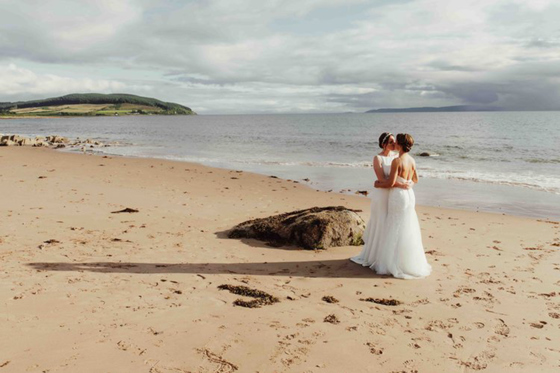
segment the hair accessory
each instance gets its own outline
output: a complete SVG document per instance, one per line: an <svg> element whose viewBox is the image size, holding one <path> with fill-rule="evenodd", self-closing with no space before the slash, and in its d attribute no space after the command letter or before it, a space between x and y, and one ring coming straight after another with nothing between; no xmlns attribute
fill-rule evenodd
<svg viewBox="0 0 560 373"><path fill-rule="evenodd" d="M387 133L381 142L382 145L385 145L387 140L388 140L388 138L394 134L391 133Z"/></svg>

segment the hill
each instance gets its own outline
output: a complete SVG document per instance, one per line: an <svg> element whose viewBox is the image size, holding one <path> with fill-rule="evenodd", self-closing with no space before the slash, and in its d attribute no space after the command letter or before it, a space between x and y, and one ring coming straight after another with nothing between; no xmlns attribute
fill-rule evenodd
<svg viewBox="0 0 560 373"><path fill-rule="evenodd" d="M387 108L377 109L366 111L366 113L388 113L411 112L457 112L480 111L502 111L503 109L498 107L488 106L462 105L457 106L435 107L424 107L402 108Z"/></svg>
<svg viewBox="0 0 560 373"><path fill-rule="evenodd" d="M147 114L170 115L190 115L197 114L188 107L175 103L165 102L152 98L145 97L127 94L104 94L93 93L89 94L73 94L57 97L38 100L14 102L0 102L0 115L9 116L97 116Z"/></svg>

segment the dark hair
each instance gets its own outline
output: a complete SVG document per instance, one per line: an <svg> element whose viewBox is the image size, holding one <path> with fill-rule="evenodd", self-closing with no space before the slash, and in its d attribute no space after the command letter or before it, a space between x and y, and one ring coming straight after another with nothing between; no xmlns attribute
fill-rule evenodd
<svg viewBox="0 0 560 373"><path fill-rule="evenodd" d="M391 134L393 133L385 132L384 133L383 132L379 138L379 144L380 148L384 148L384 147L387 143L390 137L394 135Z"/></svg>
<svg viewBox="0 0 560 373"><path fill-rule="evenodd" d="M412 136L408 134L404 133L402 133L397 135L396 140L397 144L399 144L402 148L404 152L409 152L413 146L414 144L414 140Z"/></svg>

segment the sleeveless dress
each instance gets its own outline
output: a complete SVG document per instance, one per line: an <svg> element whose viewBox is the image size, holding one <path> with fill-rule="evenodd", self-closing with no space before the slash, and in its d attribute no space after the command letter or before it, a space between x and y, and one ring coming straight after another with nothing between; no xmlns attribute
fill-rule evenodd
<svg viewBox="0 0 560 373"><path fill-rule="evenodd" d="M374 263L371 267L378 274L389 274L397 278L409 279L425 277L431 273L431 267L426 258L424 251L419 223L415 208L415 195L413 189L390 188L388 199L388 209L382 241ZM396 179L401 182L408 182L400 176Z"/></svg>
<svg viewBox="0 0 560 373"><path fill-rule="evenodd" d="M384 233L388 204L388 200L390 189L380 188L374 188L371 194L370 218L363 236L364 244L362 250L359 255L350 258L351 261L366 266L370 266L374 264L380 249L381 239ZM389 176L392 162L396 156L387 156L376 155L380 158L384 174L386 178Z"/></svg>

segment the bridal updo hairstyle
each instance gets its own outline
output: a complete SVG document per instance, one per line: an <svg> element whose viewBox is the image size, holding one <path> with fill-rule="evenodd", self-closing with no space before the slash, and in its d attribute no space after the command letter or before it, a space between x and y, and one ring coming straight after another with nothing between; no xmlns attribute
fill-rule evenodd
<svg viewBox="0 0 560 373"><path fill-rule="evenodd" d="M412 136L408 134L404 134L402 133L397 135L396 140L397 144L399 144L404 152L409 152L412 148L414 144L414 140Z"/></svg>
<svg viewBox="0 0 560 373"><path fill-rule="evenodd" d="M391 136L393 136L392 134L388 132L383 132L379 138L379 147L383 149L387 144Z"/></svg>

